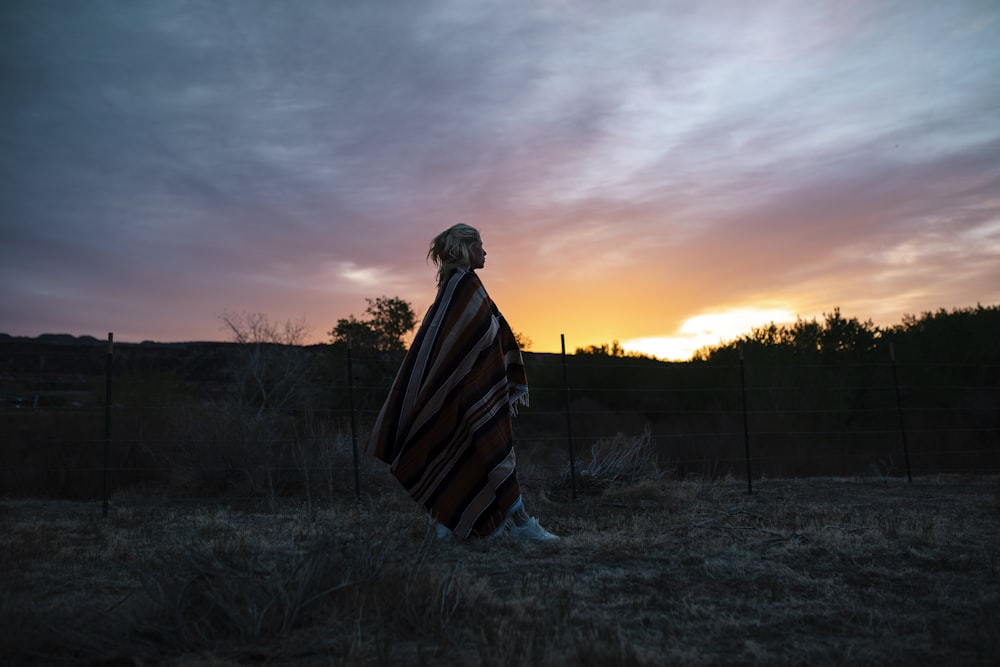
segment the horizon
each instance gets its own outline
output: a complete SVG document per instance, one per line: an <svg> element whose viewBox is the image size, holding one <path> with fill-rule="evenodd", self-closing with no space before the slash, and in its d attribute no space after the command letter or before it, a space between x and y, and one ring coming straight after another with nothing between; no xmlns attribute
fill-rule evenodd
<svg viewBox="0 0 1000 667"><path fill-rule="evenodd" d="M742 337L751 335L755 329L774 325L780 328L792 325L798 321L814 321L825 324L831 312L818 317L798 318L790 322L777 322L773 321L759 325L755 325L728 338L704 345L692 351L690 355L684 358L669 358L656 355L641 349L629 349L622 346L622 350L628 355L639 355L651 357L658 361L673 363L682 363L692 361L695 353L720 348ZM974 305L936 308L916 313L905 313L898 322L886 324L871 322L872 327L882 332L905 323L907 317L923 317L943 312L951 314L978 309L1000 308L1000 304L986 304L978 303ZM112 335L114 344L141 345L145 344L154 345L212 344L239 344L231 339L219 339L159 340L155 339L133 340L123 340L114 332L108 332ZM0 336L33 340L45 337L67 337L75 339L91 339L97 344L107 343L107 333L103 336L96 336L92 334L75 334L67 332L45 332L37 334L13 334L0 330ZM577 354L593 346L621 344L619 339L602 341L566 347L567 355ZM329 336L324 340L309 340L293 345L301 347L335 344ZM534 354L560 354L562 350L536 350L533 345L522 350L522 352ZM848 320L855 319L865 325L868 321L840 311L840 316ZM406 348L416 329L415 327L406 337ZM285 323L272 321L269 323L280 325Z"/></svg>

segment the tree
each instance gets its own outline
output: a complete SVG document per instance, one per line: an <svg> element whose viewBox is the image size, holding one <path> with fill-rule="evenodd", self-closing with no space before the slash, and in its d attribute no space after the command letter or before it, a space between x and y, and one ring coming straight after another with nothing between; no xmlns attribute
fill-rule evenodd
<svg viewBox="0 0 1000 667"><path fill-rule="evenodd" d="M397 297L382 296L375 299L366 299L368 305L366 309L367 319L358 319L353 314L346 318L339 319L336 326L330 333L333 342L351 342L352 346L383 352L401 351L406 348L405 337L416 327L416 316L409 303Z"/></svg>
<svg viewBox="0 0 1000 667"><path fill-rule="evenodd" d="M584 348L577 348L575 354L579 355L600 356L605 356L619 358L632 358L639 359L656 360L656 356L639 352L634 352L626 351L616 338L610 344L606 343L599 345L590 345Z"/></svg>
<svg viewBox="0 0 1000 667"><path fill-rule="evenodd" d="M614 340L611 344L605 343L598 345L590 345L584 348L577 348L574 354L619 357L627 356L625 350L623 349L618 340Z"/></svg>
<svg viewBox="0 0 1000 667"><path fill-rule="evenodd" d="M237 404L242 414L254 420L261 420L268 412L287 408L299 399L309 375L310 368L300 349L308 330L304 320L287 321L282 325L271 322L264 313L227 313L220 316L226 328L231 333L233 341L239 345L238 355L232 370L235 381Z"/></svg>
<svg viewBox="0 0 1000 667"><path fill-rule="evenodd" d="M882 334L870 319L862 323L856 318L846 318L842 316L838 306L831 314L824 313L825 323L820 339L821 349L826 356L847 354L857 357L872 352L875 348Z"/></svg>
<svg viewBox="0 0 1000 667"><path fill-rule="evenodd" d="M266 314L260 313L234 313L224 312L220 318L232 336L234 342L244 344L262 344L301 345L309 329L303 318L295 321L289 320L282 325L270 321Z"/></svg>

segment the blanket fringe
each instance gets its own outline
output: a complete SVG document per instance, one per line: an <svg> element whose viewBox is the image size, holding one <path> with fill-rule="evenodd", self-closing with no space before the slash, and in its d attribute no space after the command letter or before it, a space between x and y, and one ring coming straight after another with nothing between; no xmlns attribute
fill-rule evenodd
<svg viewBox="0 0 1000 667"><path fill-rule="evenodd" d="M529 407L529 400L528 387L524 385L513 385L511 388L513 392L510 396L509 401L509 405L512 416L518 416L518 406L522 406Z"/></svg>

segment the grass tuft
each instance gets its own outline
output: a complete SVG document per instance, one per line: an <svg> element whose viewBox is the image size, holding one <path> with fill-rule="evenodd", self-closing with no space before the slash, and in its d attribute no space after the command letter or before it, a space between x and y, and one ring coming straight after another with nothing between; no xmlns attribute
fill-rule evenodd
<svg viewBox="0 0 1000 667"><path fill-rule="evenodd" d="M641 480L651 481L660 479L664 475L658 466L655 446L648 428L641 436L627 436L621 433L616 434L613 438L598 440L591 446L589 459L577 472L577 491L588 495L601 494L605 489L612 488L631 487ZM570 485L570 472L567 468L561 475L562 486Z"/></svg>

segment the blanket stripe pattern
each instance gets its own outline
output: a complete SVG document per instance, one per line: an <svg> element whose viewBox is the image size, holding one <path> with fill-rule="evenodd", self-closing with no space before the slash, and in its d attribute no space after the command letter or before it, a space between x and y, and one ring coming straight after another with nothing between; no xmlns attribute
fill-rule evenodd
<svg viewBox="0 0 1000 667"><path fill-rule="evenodd" d="M503 529L507 514L521 498L512 439L512 418L518 404L527 405L528 391L522 356L512 331L473 271L458 269L439 288L437 297L424 318L398 372L372 430L368 447L378 459L390 464L392 474L432 517L462 538L491 536Z"/></svg>

